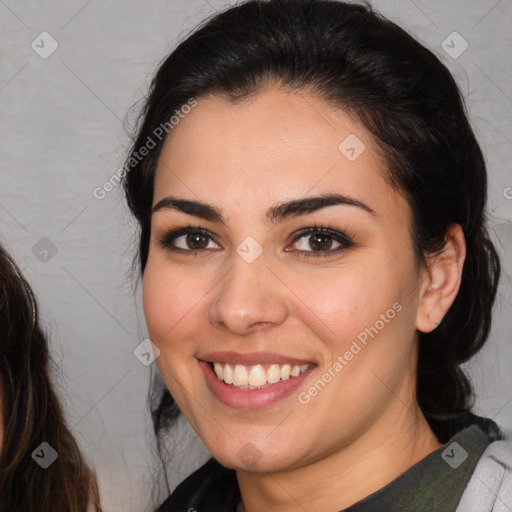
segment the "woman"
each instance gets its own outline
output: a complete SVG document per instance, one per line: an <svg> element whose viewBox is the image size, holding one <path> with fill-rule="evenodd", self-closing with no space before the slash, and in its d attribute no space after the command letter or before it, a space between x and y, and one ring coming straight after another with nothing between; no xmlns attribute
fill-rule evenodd
<svg viewBox="0 0 512 512"><path fill-rule="evenodd" d="M140 226L139 260L143 277L144 310L150 337L159 350L158 367L168 389L154 413L157 431L179 409L214 457L182 483L158 510L239 511L455 511L510 509L512 448L493 421L472 414L472 388L460 365L481 349L488 336L501 265L485 226L487 180L484 160L466 115L459 90L448 70L434 55L396 25L364 6L324 0L250 0L215 16L186 39L162 63L154 79L126 165L125 188L128 203Z"/></svg>
<svg viewBox="0 0 512 512"><path fill-rule="evenodd" d="M95 477L85 463L74 438L65 423L62 410L50 379L50 363L47 341L39 323L38 311L32 290L15 263L5 250L0 246L0 330L2 337L0 348L0 511L8 512L101 512Z"/></svg>

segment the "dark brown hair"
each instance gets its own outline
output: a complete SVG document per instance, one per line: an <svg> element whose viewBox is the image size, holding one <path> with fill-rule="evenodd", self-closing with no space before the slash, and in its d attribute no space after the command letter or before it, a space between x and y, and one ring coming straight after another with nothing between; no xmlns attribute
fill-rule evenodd
<svg viewBox="0 0 512 512"><path fill-rule="evenodd" d="M127 160L124 186L129 207L139 223L140 233L138 258L143 273L148 254L154 174L164 139L144 158L136 162L134 158L150 136L190 99L212 94L223 95L234 102L258 93L275 82L294 90L310 90L329 103L354 115L375 138L386 164L386 179L406 197L412 210L412 238L417 261L424 264L429 253L436 253L443 248L446 231L453 223L462 226L466 241L467 251L459 293L439 327L430 333L419 332L419 357L417 373L417 397L419 405L437 436L443 442L449 439L451 431L446 422L463 414L470 418L474 398L471 385L460 366L480 350L488 337L500 272L500 261L486 229L487 174L483 156L467 116L462 95L447 67L434 54L396 24L378 14L368 5L328 0L249 0L213 16L178 45L159 67L142 110L133 145ZM153 409L155 430L162 428L177 413L173 398L163 390ZM488 430L498 431L495 425L488 424Z"/></svg>
<svg viewBox="0 0 512 512"><path fill-rule="evenodd" d="M94 512L101 512L98 490L95 477L84 461L75 440L65 422L60 404L50 378L50 360L46 338L39 324L38 309L32 290L16 264L6 251L0 246L0 375L3 403L4 438L0 448L0 511L5 512L86 512L88 506L93 505ZM43 442L48 443L58 454L57 459L46 469L41 468L32 457L32 453Z"/></svg>

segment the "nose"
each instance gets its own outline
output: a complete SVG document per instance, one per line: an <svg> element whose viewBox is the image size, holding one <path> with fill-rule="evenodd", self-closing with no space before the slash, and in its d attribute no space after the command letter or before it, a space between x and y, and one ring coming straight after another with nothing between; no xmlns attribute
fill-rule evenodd
<svg viewBox="0 0 512 512"><path fill-rule="evenodd" d="M288 313L288 307L286 301L285 286L268 267L263 254L250 264L244 261L238 254L234 254L228 271L220 283L212 297L208 310L209 322L217 328L242 336L259 329L280 325L285 321Z"/></svg>

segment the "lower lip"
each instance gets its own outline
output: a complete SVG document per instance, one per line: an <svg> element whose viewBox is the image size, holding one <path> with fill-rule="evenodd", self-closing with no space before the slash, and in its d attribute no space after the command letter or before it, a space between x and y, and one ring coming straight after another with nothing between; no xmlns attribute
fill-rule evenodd
<svg viewBox="0 0 512 512"><path fill-rule="evenodd" d="M267 388L250 390L251 389L242 389L229 385L218 379L209 363L204 361L198 360L199 364L205 376L207 384L215 396L223 403L231 407L241 409L258 409L275 403L290 395L295 390L300 386L314 368L310 368L298 376L273 384Z"/></svg>

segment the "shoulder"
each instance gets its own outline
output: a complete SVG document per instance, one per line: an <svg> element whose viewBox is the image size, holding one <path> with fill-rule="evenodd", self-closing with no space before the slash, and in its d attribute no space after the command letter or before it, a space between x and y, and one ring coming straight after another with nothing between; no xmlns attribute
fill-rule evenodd
<svg viewBox="0 0 512 512"><path fill-rule="evenodd" d="M239 500L239 491L235 471L227 468L218 463L215 459L211 458L207 462L178 485L174 491L164 503L158 508L157 512L167 512L195 510L214 510L230 512Z"/></svg>
<svg viewBox="0 0 512 512"><path fill-rule="evenodd" d="M490 443L480 458L467 485L457 508L457 512L480 512L484 511L501 512L510 512L512 508L512 440L500 440Z"/></svg>

